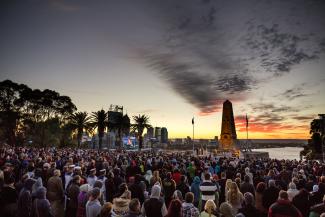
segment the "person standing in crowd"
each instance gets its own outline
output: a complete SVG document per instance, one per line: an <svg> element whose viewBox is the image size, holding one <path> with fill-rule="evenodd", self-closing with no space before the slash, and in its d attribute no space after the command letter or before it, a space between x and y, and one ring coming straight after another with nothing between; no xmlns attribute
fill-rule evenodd
<svg viewBox="0 0 325 217"><path fill-rule="evenodd" d="M113 200L113 196L117 193L117 186L114 181L114 173L109 171L108 176L105 182L105 190L106 198L105 198L107 202L111 202L111 204Z"/></svg>
<svg viewBox="0 0 325 217"><path fill-rule="evenodd" d="M153 173L153 176L150 180L150 187L151 187L157 183L157 181L160 185L161 186L162 186L162 182L161 178L159 174L159 170L155 170Z"/></svg>
<svg viewBox="0 0 325 217"><path fill-rule="evenodd" d="M197 176L195 176L191 185L190 191L193 193L194 197L194 204L197 208L198 207L200 199L200 187L201 181L199 177Z"/></svg>
<svg viewBox="0 0 325 217"><path fill-rule="evenodd" d="M79 187L81 179L79 175L75 175L71 181L67 189L67 199L68 197L67 204L66 213L66 217L76 217L78 205L78 196L80 192L80 188Z"/></svg>
<svg viewBox="0 0 325 217"><path fill-rule="evenodd" d="M171 172L168 172L165 179L163 181L162 186L164 193L165 200L166 206L170 207L169 206L169 204L172 199L174 191L176 190L176 182L172 179L172 175Z"/></svg>
<svg viewBox="0 0 325 217"><path fill-rule="evenodd" d="M249 192L246 192L244 195L244 200L243 207L238 210L238 213L240 213L244 215L246 217L261 217L262 215L262 213L257 210L254 204L254 195Z"/></svg>
<svg viewBox="0 0 325 217"><path fill-rule="evenodd" d="M220 205L222 203L225 202L225 192L226 182L227 178L226 180L226 176L225 172L221 172L221 178L217 181L220 187L219 202Z"/></svg>
<svg viewBox="0 0 325 217"><path fill-rule="evenodd" d="M35 180L33 179L27 179L25 182L25 184L19 195L18 201L17 216L18 217L31 217L32 215L32 187L35 182Z"/></svg>
<svg viewBox="0 0 325 217"><path fill-rule="evenodd" d="M47 198L50 202L52 209L54 217L63 217L64 215L64 191L62 182L61 177L60 179L61 174L60 170L54 170L53 175L48 181L47 184Z"/></svg>
<svg viewBox="0 0 325 217"><path fill-rule="evenodd" d="M99 172L99 177L98 175L97 181L100 181L102 183L101 192L103 200L106 201L106 188L105 184L107 179L106 174L106 169L101 169Z"/></svg>
<svg viewBox="0 0 325 217"><path fill-rule="evenodd" d="M89 196L90 187L89 184L84 184L80 186L80 192L78 196L78 204L77 213L77 217L86 217L86 203L88 202Z"/></svg>
<svg viewBox="0 0 325 217"><path fill-rule="evenodd" d="M13 176L13 174L7 172L5 173L4 174L4 184L0 194L0 209L2 213L3 216L10 217L15 217L17 212L17 204L18 196L17 192L15 188L15 180Z"/></svg>
<svg viewBox="0 0 325 217"><path fill-rule="evenodd" d="M193 201L194 203L194 194L191 192L187 192L185 195L185 202L183 202L182 207L182 213L183 217L199 217L200 214L198 209L194 206Z"/></svg>
<svg viewBox="0 0 325 217"><path fill-rule="evenodd" d="M217 206L216 205L213 200L207 200L204 206L204 210L201 212L200 217L216 217L215 213L216 211Z"/></svg>
<svg viewBox="0 0 325 217"><path fill-rule="evenodd" d="M298 209L293 205L291 203L289 200L288 193L285 191L281 190L279 193L279 198L275 203L270 206L268 214L268 217L287 217L285 216L292 217L302 217L302 215Z"/></svg>
<svg viewBox="0 0 325 217"><path fill-rule="evenodd" d="M222 217L235 217L235 214L233 213L233 209L230 203L226 202L223 202L220 206L219 211L220 209L220 213Z"/></svg>
<svg viewBox="0 0 325 217"><path fill-rule="evenodd" d="M112 203L108 202L104 204L101 209L99 217L112 217Z"/></svg>
<svg viewBox="0 0 325 217"><path fill-rule="evenodd" d="M240 186L240 190L242 194L246 194L244 193L249 192L253 195L255 194L255 189L253 185L253 184L250 183L250 177L247 175L244 176L244 181Z"/></svg>
<svg viewBox="0 0 325 217"><path fill-rule="evenodd" d="M127 214L122 217L139 217L140 215L140 211L141 207L140 202L138 199L132 199L129 204L129 210Z"/></svg>
<svg viewBox="0 0 325 217"><path fill-rule="evenodd" d="M228 192L228 197L227 195L228 201L231 205L233 209L233 213L237 213L238 209L242 208L243 199L243 195L239 190L237 184L234 182L232 182L230 186L230 190Z"/></svg>
<svg viewBox="0 0 325 217"><path fill-rule="evenodd" d="M135 177L134 182L129 188L129 189L131 192L131 197L132 199L136 198L139 199L140 203L143 204L144 200L144 193L143 191L140 182L141 184L141 176L140 174L136 174Z"/></svg>
<svg viewBox="0 0 325 217"><path fill-rule="evenodd" d="M168 212L166 206L164 202L160 196L161 192L161 187L158 185L154 185L151 190L151 192L150 199L146 200L143 205L141 209L141 212L143 216L148 217L164 217L166 216Z"/></svg>
<svg viewBox="0 0 325 217"><path fill-rule="evenodd" d="M296 185L295 183L291 182L290 181L287 192L289 197L289 200L292 201L292 200L299 192L299 190L297 190Z"/></svg>
<svg viewBox="0 0 325 217"><path fill-rule="evenodd" d="M96 217L100 214L101 210L101 205L98 199L100 195L100 189L98 188L93 188L90 193L89 201L87 202L86 207L86 217Z"/></svg>
<svg viewBox="0 0 325 217"><path fill-rule="evenodd" d="M181 175L181 177L179 185L177 185L177 190L178 190L182 193L182 197L184 198L186 193L190 191L190 188L187 182L187 179L185 175Z"/></svg>
<svg viewBox="0 0 325 217"><path fill-rule="evenodd" d="M275 180L271 179L268 182L269 187L264 191L263 196L262 202L263 206L264 207L268 210L271 205L277 201L280 189L276 187L275 182Z"/></svg>
<svg viewBox="0 0 325 217"><path fill-rule="evenodd" d="M96 170L97 169L93 168L91 170L90 168L90 173L87 179L87 182L92 188L97 180L96 171Z"/></svg>
<svg viewBox="0 0 325 217"><path fill-rule="evenodd" d="M255 193L255 203L256 209L260 211L260 212L264 214L264 216L267 216L267 212L268 210L263 205L263 198L264 192L266 188L266 184L263 182L259 182L257 185Z"/></svg>
<svg viewBox="0 0 325 217"><path fill-rule="evenodd" d="M182 203L181 201L177 199L173 199L170 203L168 210L167 215L166 217L182 217Z"/></svg>
<svg viewBox="0 0 325 217"><path fill-rule="evenodd" d="M216 199L216 195L218 188L211 180L210 174L209 173L205 173L204 177L204 181L202 182L200 186L201 195L201 207L204 207L206 202L206 201L211 200L215 201Z"/></svg>
<svg viewBox="0 0 325 217"><path fill-rule="evenodd" d="M33 202L33 206L32 211L34 217L53 217L53 214L51 208L50 203L46 198L46 188L44 187L39 187L36 192L36 197Z"/></svg>
<svg viewBox="0 0 325 217"><path fill-rule="evenodd" d="M321 214L325 212L325 194L323 197L323 202L315 205L310 208L310 213L309 217L317 217L321 215Z"/></svg>
<svg viewBox="0 0 325 217"><path fill-rule="evenodd" d="M66 190L69 184L73 177L73 172L75 165L72 164L68 166L67 169L67 170L64 175L64 189Z"/></svg>
<svg viewBox="0 0 325 217"><path fill-rule="evenodd" d="M305 189L301 189L297 195L293 198L292 203L293 205L299 209L303 216L304 217L308 217L309 212L311 204L309 198L309 192Z"/></svg>

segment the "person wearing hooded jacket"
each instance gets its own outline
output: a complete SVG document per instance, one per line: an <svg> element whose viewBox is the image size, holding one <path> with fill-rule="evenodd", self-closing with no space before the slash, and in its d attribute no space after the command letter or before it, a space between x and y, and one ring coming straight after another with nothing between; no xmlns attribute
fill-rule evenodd
<svg viewBox="0 0 325 217"><path fill-rule="evenodd" d="M154 185L152 188L151 192L150 199L146 200L143 205L141 209L141 212L144 217L162 217L166 216L168 212L166 206L164 202L160 196L161 191L161 187L158 185Z"/></svg>
<svg viewBox="0 0 325 217"><path fill-rule="evenodd" d="M53 217L53 214L51 208L50 203L46 198L46 188L44 187L39 187L36 191L35 195L36 197L34 201L33 202L33 210L32 208L33 217Z"/></svg>
<svg viewBox="0 0 325 217"><path fill-rule="evenodd" d="M32 187L33 185L36 181L33 179L27 179L25 182L24 186L20 193L19 192L18 204L17 217L31 217L32 212Z"/></svg>
<svg viewBox="0 0 325 217"><path fill-rule="evenodd" d="M200 187L201 181L199 177L197 176L195 176L190 188L190 190L194 195L194 201L193 203L197 208L200 200Z"/></svg>

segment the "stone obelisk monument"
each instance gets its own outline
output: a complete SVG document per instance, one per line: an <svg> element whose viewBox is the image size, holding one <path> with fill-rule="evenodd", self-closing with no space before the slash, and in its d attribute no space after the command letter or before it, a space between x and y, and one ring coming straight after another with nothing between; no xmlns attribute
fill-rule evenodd
<svg viewBox="0 0 325 217"><path fill-rule="evenodd" d="M221 148L224 149L231 149L235 148L235 142L237 138L234 119L232 104L229 100L226 100L223 104L222 122L220 140Z"/></svg>

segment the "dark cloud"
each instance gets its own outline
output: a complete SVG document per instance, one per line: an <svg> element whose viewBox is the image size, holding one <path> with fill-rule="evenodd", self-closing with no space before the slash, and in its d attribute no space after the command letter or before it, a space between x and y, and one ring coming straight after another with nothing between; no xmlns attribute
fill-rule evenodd
<svg viewBox="0 0 325 217"><path fill-rule="evenodd" d="M226 99L238 99L243 99L243 95L248 95L250 90L255 89L263 82L269 81L269 77L278 77L290 72L293 67L302 63L318 59L321 53L325 51L325 44L323 39L325 35L324 27L319 31L324 21L320 18L325 18L321 9L325 6L323 2L306 2L301 0L299 5L292 1L273 0L272 3L264 2L257 4L254 0L242 2L228 1L222 5L220 1L170 1L166 0L154 5L157 7L157 16L162 23L164 37L155 44L145 48L146 55L141 55L147 65L168 82L175 92L182 96L185 100L195 106L203 113L218 111L220 102ZM274 108L273 112L286 111L290 108ZM303 97L303 93L291 95L291 99ZM314 15L306 15L308 9L314 11Z"/></svg>
<svg viewBox="0 0 325 217"><path fill-rule="evenodd" d="M302 121L312 121L315 117L315 115L297 115L295 116L294 116L289 117L295 120Z"/></svg>

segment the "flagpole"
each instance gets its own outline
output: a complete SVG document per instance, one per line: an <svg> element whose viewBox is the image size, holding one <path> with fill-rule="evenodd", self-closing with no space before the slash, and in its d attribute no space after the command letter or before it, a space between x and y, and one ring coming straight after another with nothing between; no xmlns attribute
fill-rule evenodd
<svg viewBox="0 0 325 217"><path fill-rule="evenodd" d="M192 118L193 132L193 138L192 136L193 140L192 143L192 147L193 151L192 149L193 153L194 156L194 117Z"/></svg>

